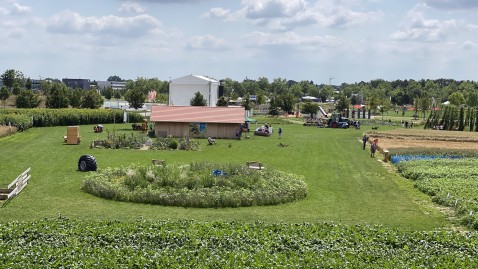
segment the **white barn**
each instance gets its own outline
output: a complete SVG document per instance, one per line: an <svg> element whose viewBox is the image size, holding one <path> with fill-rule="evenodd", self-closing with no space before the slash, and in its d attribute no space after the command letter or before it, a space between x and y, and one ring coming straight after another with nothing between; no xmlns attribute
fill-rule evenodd
<svg viewBox="0 0 478 269"><path fill-rule="evenodd" d="M199 91L207 102L207 106L211 107L215 107L218 100L219 81L204 76L194 75L190 75L178 78L171 81L169 85L169 106L190 106L190 101L195 95L195 93Z"/></svg>

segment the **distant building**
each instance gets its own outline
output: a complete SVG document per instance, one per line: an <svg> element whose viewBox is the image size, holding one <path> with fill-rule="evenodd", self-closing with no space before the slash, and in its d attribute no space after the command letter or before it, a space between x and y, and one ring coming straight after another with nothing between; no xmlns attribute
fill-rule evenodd
<svg viewBox="0 0 478 269"><path fill-rule="evenodd" d="M31 87L32 91L33 91L37 92L41 90L41 84L42 80L36 79L31 79L31 84L32 82Z"/></svg>
<svg viewBox="0 0 478 269"><path fill-rule="evenodd" d="M194 97L196 92L200 92L203 96L207 103L207 106L211 107L215 107L218 100L219 81L204 76L194 75L190 75L178 78L171 81L169 87L169 106L190 106L190 100Z"/></svg>
<svg viewBox="0 0 478 269"><path fill-rule="evenodd" d="M68 88L79 89L83 89L88 90L91 88L90 85L91 83L89 79L71 79L66 78L62 79L62 81Z"/></svg>
<svg viewBox="0 0 478 269"><path fill-rule="evenodd" d="M126 88L126 82L124 81L97 81L97 84L98 90L102 91L109 87L110 87L114 90L112 91L123 90Z"/></svg>

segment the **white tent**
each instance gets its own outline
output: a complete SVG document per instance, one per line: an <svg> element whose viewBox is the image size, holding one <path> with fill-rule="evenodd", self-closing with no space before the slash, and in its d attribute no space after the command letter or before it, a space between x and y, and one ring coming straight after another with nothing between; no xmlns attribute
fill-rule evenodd
<svg viewBox="0 0 478 269"><path fill-rule="evenodd" d="M218 99L218 95L219 81L204 76L194 75L190 75L178 78L171 81L169 87L169 106L190 106L190 100L194 97L196 92L200 92L203 96L206 101L208 106L215 107Z"/></svg>

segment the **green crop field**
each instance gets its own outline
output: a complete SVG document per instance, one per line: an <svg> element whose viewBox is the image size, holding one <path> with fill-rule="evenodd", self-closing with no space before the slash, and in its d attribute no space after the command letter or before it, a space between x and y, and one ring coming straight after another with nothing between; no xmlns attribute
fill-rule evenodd
<svg viewBox="0 0 478 269"><path fill-rule="evenodd" d="M66 133L66 127L34 128L22 133L0 139L1 184L6 185L25 169L31 167L32 179L20 195L0 209L2 222L43 219L60 215L75 219L102 220L136 220L140 218L155 220L187 220L210 221L219 220L249 222L259 221L296 223L307 222L333 222L347 224L380 224L389 227L419 230L428 230L451 226L444 216L434 208L430 198L413 187L413 183L386 169L375 159L370 158L369 151L363 151L358 140L364 130L305 127L298 124L284 124L282 140L275 134L270 137L258 137L251 134L251 138L240 140L218 140L217 145L209 146L206 139L200 140L200 151L160 151L97 149L89 149L90 142L95 139L105 139L108 131L132 133L130 124L105 125L105 132L98 134L93 133L93 126L80 126L80 132L83 142L79 145L63 145L63 137ZM216 209L201 209L158 206L111 201L87 194L80 189L85 173L77 171L77 161L82 154L90 154L96 157L99 169L132 164L150 164L152 159L162 159L169 163L185 163L202 160L243 164L247 161L260 161L266 166L303 176L308 186L308 197L303 200L283 205ZM276 131L280 125L272 124ZM288 146L280 148L279 143Z"/></svg>
<svg viewBox="0 0 478 269"><path fill-rule="evenodd" d="M283 130L282 138L252 136L242 140L217 140L216 145L208 145L207 139L200 139L200 151L103 149L90 149L90 141L107 138L108 132L132 136L131 124L106 124L102 134L94 134L92 125L80 127L81 145L66 145L62 142L67 127L34 128L0 139L0 184L4 187L26 168L31 167L31 178L28 185L18 196L0 208L0 264L9 268L272 268L477 268L477 232L467 232L437 209L431 198L416 188L413 181L402 176L392 167L379 162L380 154L371 159L369 150L362 150L361 135L371 127L365 125L362 130L303 127L297 118L292 125L280 120L261 119L272 123L276 131L280 125ZM186 164L196 161L239 164L245 165L247 161L260 161L269 169L276 169L300 176L306 182L308 196L304 199L286 204L230 208L189 208L114 201L97 197L80 190L87 173L77 171L77 163L80 155L90 154L96 157L99 169L132 165L151 165L151 159L165 160L167 164Z"/></svg>

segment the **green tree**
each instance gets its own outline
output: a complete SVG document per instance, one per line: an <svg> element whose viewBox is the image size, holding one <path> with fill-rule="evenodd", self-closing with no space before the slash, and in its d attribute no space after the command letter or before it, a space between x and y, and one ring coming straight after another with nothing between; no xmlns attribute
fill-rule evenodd
<svg viewBox="0 0 478 269"><path fill-rule="evenodd" d="M349 108L350 104L350 100L346 98L346 96L342 94L341 94L338 99L338 100L335 105L336 110L339 112L341 112Z"/></svg>
<svg viewBox="0 0 478 269"><path fill-rule="evenodd" d="M202 94L198 91L199 92L196 92L194 97L190 100L190 105L193 106L207 106L207 102L204 98Z"/></svg>
<svg viewBox="0 0 478 269"><path fill-rule="evenodd" d="M221 96L218 100L216 104L216 106L225 107L229 106L228 105L228 101L226 97L225 96Z"/></svg>
<svg viewBox="0 0 478 269"><path fill-rule="evenodd" d="M65 84L61 83L54 83L47 96L46 103L46 107L51 108L68 108L69 104L69 92Z"/></svg>
<svg viewBox="0 0 478 269"><path fill-rule="evenodd" d="M96 109L102 106L103 102L103 98L102 97L95 89L90 89L92 90L86 90L82 97L81 102L81 107L84 108Z"/></svg>
<svg viewBox="0 0 478 269"><path fill-rule="evenodd" d="M453 92L448 98L449 102L454 105L457 106L461 106L459 105L465 104L465 100L464 95L460 92Z"/></svg>
<svg viewBox="0 0 478 269"><path fill-rule="evenodd" d="M278 106L278 102L276 98L274 97L272 97L270 101L270 105L268 115L273 116L278 116L279 114L279 110L280 110Z"/></svg>
<svg viewBox="0 0 478 269"><path fill-rule="evenodd" d="M145 95L142 90L141 88L135 88L128 90L124 96L126 101L128 101L130 107L132 107L135 109L141 108L144 105L145 101Z"/></svg>
<svg viewBox="0 0 478 269"><path fill-rule="evenodd" d="M257 98L256 100L257 104L265 104L266 102L266 97L262 91L261 91L257 94L256 98Z"/></svg>
<svg viewBox="0 0 478 269"><path fill-rule="evenodd" d="M108 77L107 81L114 81L119 82L123 81L119 76L115 75Z"/></svg>
<svg viewBox="0 0 478 269"><path fill-rule="evenodd" d="M421 97L420 97L418 101L418 105L423 114L423 118L426 118L426 113L430 108L431 104L431 100L430 96L426 93Z"/></svg>
<svg viewBox="0 0 478 269"><path fill-rule="evenodd" d="M304 114L310 114L312 118L313 116L313 115L317 114L317 113L319 106L318 104L309 100L308 100L302 104L301 109L301 113Z"/></svg>
<svg viewBox="0 0 478 269"><path fill-rule="evenodd" d="M85 90L79 89L70 89L69 92L69 105L74 108L80 108L81 106L81 102L84 91Z"/></svg>
<svg viewBox="0 0 478 269"><path fill-rule="evenodd" d="M473 91L468 94L466 100L466 104L470 107L477 107L478 105L478 93L477 91Z"/></svg>
<svg viewBox="0 0 478 269"><path fill-rule="evenodd" d="M112 88L113 87L110 86L106 87L103 91L103 96L104 96L106 100L110 100L113 96L113 92L114 93Z"/></svg>
<svg viewBox="0 0 478 269"><path fill-rule="evenodd" d="M7 88L11 90L16 80L16 71L13 69L7 69L1 76L1 78L3 82L3 85L7 87Z"/></svg>
<svg viewBox="0 0 478 269"><path fill-rule="evenodd" d="M34 93L30 90L21 90L16 99L16 107L19 108L37 108L41 101L38 95Z"/></svg>
<svg viewBox="0 0 478 269"><path fill-rule="evenodd" d="M320 94L319 97L323 103L324 102L325 102L333 96L334 92L334 90L332 86L328 85L324 87L320 90Z"/></svg>
<svg viewBox="0 0 478 269"><path fill-rule="evenodd" d="M6 101L9 97L10 96L10 92L6 86L2 86L0 89L0 98L4 103L4 110L6 107Z"/></svg>
<svg viewBox="0 0 478 269"><path fill-rule="evenodd" d="M242 102L242 106L246 109L244 110L251 110L253 106L253 105L248 94L247 94L243 100Z"/></svg>
<svg viewBox="0 0 478 269"><path fill-rule="evenodd" d="M292 94L288 93L280 96L280 106L282 110L287 112L288 113L292 112L296 102L295 103L295 98Z"/></svg>

